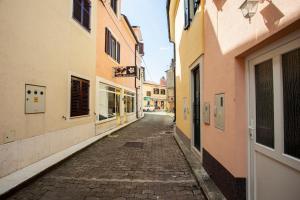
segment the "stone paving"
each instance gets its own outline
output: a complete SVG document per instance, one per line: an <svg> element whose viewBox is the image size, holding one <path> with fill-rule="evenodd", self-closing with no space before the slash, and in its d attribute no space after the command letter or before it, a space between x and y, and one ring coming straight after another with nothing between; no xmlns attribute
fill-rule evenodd
<svg viewBox="0 0 300 200"><path fill-rule="evenodd" d="M132 124L108 137L99 141L65 161L58 166L11 195L8 199L21 199L32 200L36 199L49 200L78 200L100 200L104 199L111 200L155 199L176 200L205 199L182 153L178 147L172 135L172 118L167 116L147 115L144 119Z"/></svg>

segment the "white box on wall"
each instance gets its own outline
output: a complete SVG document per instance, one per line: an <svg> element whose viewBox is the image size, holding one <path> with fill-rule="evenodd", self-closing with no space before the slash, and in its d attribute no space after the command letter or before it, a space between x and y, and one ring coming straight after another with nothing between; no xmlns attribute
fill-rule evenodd
<svg viewBox="0 0 300 200"><path fill-rule="evenodd" d="M225 97L224 93L220 93L215 95L215 111L214 115L215 121L215 127L221 130L224 130L224 120L225 102Z"/></svg>
<svg viewBox="0 0 300 200"><path fill-rule="evenodd" d="M45 113L45 103L46 91L46 87L44 86L40 86L36 85L26 84L25 87L25 114L30 114Z"/></svg>

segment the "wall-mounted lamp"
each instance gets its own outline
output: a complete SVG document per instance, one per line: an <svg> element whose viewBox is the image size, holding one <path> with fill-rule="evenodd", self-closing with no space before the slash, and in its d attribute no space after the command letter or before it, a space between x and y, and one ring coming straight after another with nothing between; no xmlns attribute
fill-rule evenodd
<svg viewBox="0 0 300 200"><path fill-rule="evenodd" d="M243 15L245 18L249 19L250 23L251 22L251 18L256 14L258 7L258 5L259 1L257 0L245 0L241 6L240 7L241 10Z"/></svg>

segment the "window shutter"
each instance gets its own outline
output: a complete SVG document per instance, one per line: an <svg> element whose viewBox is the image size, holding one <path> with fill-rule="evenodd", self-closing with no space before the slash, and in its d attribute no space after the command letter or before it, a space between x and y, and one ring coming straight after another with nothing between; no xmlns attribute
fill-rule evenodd
<svg viewBox="0 0 300 200"><path fill-rule="evenodd" d="M86 80L82 80L81 90L82 98L82 103L81 107L82 109L81 115L88 115L89 113L89 81Z"/></svg>
<svg viewBox="0 0 300 200"><path fill-rule="evenodd" d="M120 52L120 44L121 43L117 42L117 62L120 63L120 55L121 57Z"/></svg>
<svg viewBox="0 0 300 200"><path fill-rule="evenodd" d="M80 91L80 81L77 79L72 77L71 84L71 102L70 104L71 108L70 109L71 113L71 117L80 115L80 102L81 98Z"/></svg>
<svg viewBox="0 0 300 200"><path fill-rule="evenodd" d="M109 53L109 31L106 27L105 29L105 51L108 55Z"/></svg>
<svg viewBox="0 0 300 200"><path fill-rule="evenodd" d="M190 23L190 0L184 0L184 8L185 24L185 29L187 29L189 27Z"/></svg>
<svg viewBox="0 0 300 200"><path fill-rule="evenodd" d="M90 81L71 76L71 93L70 112L70 116L73 117L85 115L88 115L89 113L89 82Z"/></svg>
<svg viewBox="0 0 300 200"><path fill-rule="evenodd" d="M81 5L81 0L73 0L73 18L74 18L79 22L81 22L81 14L82 16L81 10L82 12Z"/></svg>

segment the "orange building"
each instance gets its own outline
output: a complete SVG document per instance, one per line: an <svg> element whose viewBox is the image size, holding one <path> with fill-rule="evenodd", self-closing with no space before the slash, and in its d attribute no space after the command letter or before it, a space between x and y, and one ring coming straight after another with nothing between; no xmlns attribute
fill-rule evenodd
<svg viewBox="0 0 300 200"><path fill-rule="evenodd" d="M120 13L121 1L119 0L112 0L110 1L100 1L97 9L98 13L97 24L96 61L96 133L99 134L117 126L134 120L141 115L140 111L141 109L137 100L140 99L139 94L141 93L140 88L142 78L128 77L115 77L115 68L118 67L134 66L138 65L137 74L140 75L140 69L141 57L143 54L140 43L142 39L137 37L135 32L138 32L139 28L131 26L126 16Z"/></svg>

